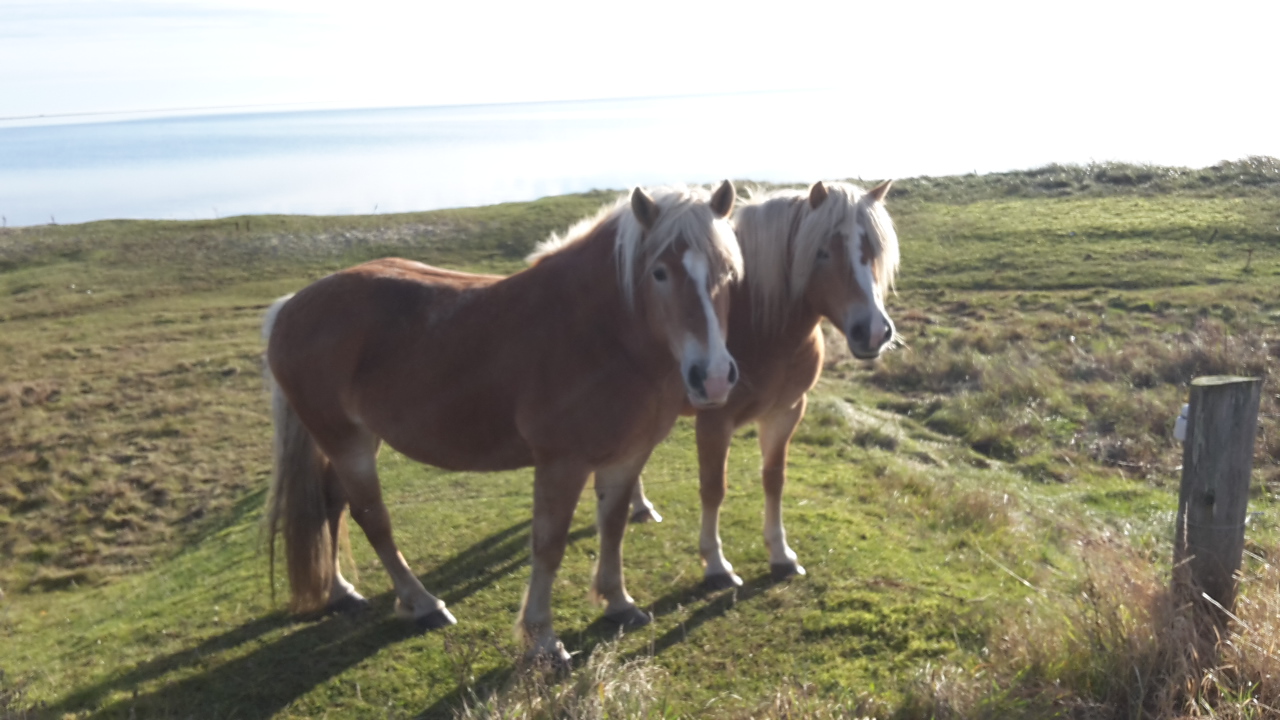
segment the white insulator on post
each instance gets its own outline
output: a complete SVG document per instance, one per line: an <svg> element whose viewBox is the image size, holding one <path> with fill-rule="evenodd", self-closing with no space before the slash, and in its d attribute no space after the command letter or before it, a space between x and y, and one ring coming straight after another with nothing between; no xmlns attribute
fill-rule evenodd
<svg viewBox="0 0 1280 720"><path fill-rule="evenodd" d="M1186 438L1187 422L1188 418L1189 404L1183 404L1179 415L1176 420L1174 431L1175 438L1180 442L1185 442Z"/></svg>

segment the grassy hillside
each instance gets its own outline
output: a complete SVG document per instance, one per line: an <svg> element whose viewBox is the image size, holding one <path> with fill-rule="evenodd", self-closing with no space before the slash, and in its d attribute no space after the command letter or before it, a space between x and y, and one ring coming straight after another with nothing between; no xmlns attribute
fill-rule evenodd
<svg viewBox="0 0 1280 720"><path fill-rule="evenodd" d="M380 467L401 547L427 587L447 600L461 623L448 631L417 637L390 616L389 583L362 537L352 537L361 586L377 607L364 617L295 621L272 592L257 525L269 472L269 426L261 380L259 317L269 300L342 266L390 253L463 269L511 272L536 242L614 197L603 192L467 210L342 218L248 217L196 222L118 221L0 231L0 583L0 715L202 717L578 714L777 716L1093 713L1104 718L1204 701L1228 714L1279 699L1272 628L1280 473L1280 166L1254 158L1200 170L1105 165L897 182L889 202L902 239L903 273L889 308L907 344L873 366L852 362L834 341L828 371L794 445L785 512L790 537L810 575L791 583L771 584L760 529L759 455L750 429L735 441L723 529L726 553L748 581L740 591L707 595L698 589L696 464L690 423L682 421L648 466L645 483L667 522L631 529L626 548L629 588L658 618L652 627L616 640L584 597L596 546L591 495L585 494L555 596L557 626L582 668L568 681L518 672L510 629L527 575L530 473L446 474L384 452ZM1216 674L1178 685L1165 596L1180 456L1171 428L1192 376L1228 372L1266 377L1254 479L1239 647L1263 646Z"/></svg>

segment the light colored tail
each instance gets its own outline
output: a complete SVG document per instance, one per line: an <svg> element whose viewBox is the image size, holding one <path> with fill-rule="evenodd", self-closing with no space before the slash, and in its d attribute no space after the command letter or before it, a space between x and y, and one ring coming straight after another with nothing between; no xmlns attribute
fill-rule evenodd
<svg viewBox="0 0 1280 720"><path fill-rule="evenodd" d="M268 361L265 374L271 395L274 432L274 475L265 518L270 558L271 575L274 579L276 534L283 535L286 563L291 593L290 608L293 612L304 613L322 609L327 602L335 571L333 543L329 527L325 488L325 476L328 462L275 381ZM269 340L278 312L290 297L286 296L273 304L264 316L263 338Z"/></svg>
<svg viewBox="0 0 1280 720"><path fill-rule="evenodd" d="M293 296L293 294L288 294L279 298L272 303L264 314L262 332L262 338L264 342L269 341L277 318L280 311L283 307Z"/></svg>

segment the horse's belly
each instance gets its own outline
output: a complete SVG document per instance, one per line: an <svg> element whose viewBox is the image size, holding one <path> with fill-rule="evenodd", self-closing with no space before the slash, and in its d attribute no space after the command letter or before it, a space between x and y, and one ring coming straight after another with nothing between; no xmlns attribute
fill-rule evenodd
<svg viewBox="0 0 1280 720"><path fill-rule="evenodd" d="M384 419L371 428L393 448L416 461L455 471L491 471L515 469L533 464L532 450L516 431L514 424L505 414L487 415L480 413L455 412L437 415L428 413L396 422Z"/></svg>
<svg viewBox="0 0 1280 720"><path fill-rule="evenodd" d="M404 445L391 444L395 449L413 460L451 471L472 471L485 472L511 470L529 466L533 464L532 454L524 444L509 444L498 446L480 447L476 446L464 447L457 445L448 446L437 442L433 443L416 442Z"/></svg>

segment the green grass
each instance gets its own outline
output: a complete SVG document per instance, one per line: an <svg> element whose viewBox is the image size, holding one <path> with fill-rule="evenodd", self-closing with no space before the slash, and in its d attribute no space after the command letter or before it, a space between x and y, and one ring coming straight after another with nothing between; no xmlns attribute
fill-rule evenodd
<svg viewBox="0 0 1280 720"><path fill-rule="evenodd" d="M425 469L389 453L382 467L402 547L429 587L447 600L463 624L448 632L417 638L389 615L389 584L364 542L353 543L363 587L376 598L377 610L365 619L292 623L270 599L257 525L258 492L230 510L227 524L166 562L163 571L138 573L94 590L22 596L4 619L3 633L12 638L42 637L46 642L13 646L5 666L43 669L27 689L33 697L59 697L60 678L77 677L77 692L61 698L54 711L100 706L113 713L174 714L194 701L211 716L266 711L315 716L328 708L373 711L386 704L416 714L460 699L457 663L466 657L465 683L500 680L518 652L508 633L527 575L529 488L525 473L462 477ZM951 467L946 480L897 464L881 452L801 444L796 447L788 516L793 545L804 550L809 579L777 586L767 581L767 556L758 538L759 498L749 443L741 442L730 472L734 486L725 517L725 541L749 584L738 592L705 597L697 591L696 495L688 485L693 471L691 429L683 422L649 473L650 495L668 517L662 525L637 527L627 540L631 590L659 616L652 628L623 639L622 650L630 656L658 655L663 668L682 680L669 699L685 710L713 701L765 696L781 677L793 677L829 689L882 687L893 693L897 677L921 663L980 650L984 621L1006 601L1028 592L991 564L983 553L995 553L1029 578L1046 572L1018 558L1041 554L1030 539L1010 530L1032 508L1012 509L966 465ZM584 598L595 549L590 503L583 503L557 590L557 625L572 650L587 651L612 636ZM725 647L724 627L756 628ZM259 682L264 673L280 679L279 687ZM951 505L955 495L970 499L957 510ZM852 467L832 474L833 463Z"/></svg>
<svg viewBox="0 0 1280 720"><path fill-rule="evenodd" d="M530 473L448 474L384 452L380 467L400 546L428 588L448 601L460 625L420 637L390 616L389 580L358 533L351 539L361 589L375 599L375 611L359 618L289 619L269 583L259 524L271 459L257 324L267 302L334 269L388 253L464 269L510 272L539 239L599 207L607 192L459 211L342 218L258 217L195 222L111 222L3 230L0 248L0 587L0 715L198 717L453 715L466 703L474 715L602 716L592 688L618 687L614 715L826 716L834 713L1037 717L1046 708L1118 702L1096 679L1112 672L1055 632L1117 648L1123 643L1073 624L1086 617L1159 618L1116 602L1083 609L1073 600L1103 577L1161 578L1167 571L1180 456L1171 427L1191 376L1224 372L1266 376L1247 548L1258 557L1275 557L1280 473L1280 399L1273 386L1280 358L1280 174L1265 158L1198 170L1106 165L898 182L889 203L903 243L904 272L889 308L906 343L872 368L851 361L832 337L827 374L794 441L785 507L789 538L810 574L790 583L772 584L760 531L759 455L751 429L735 439L722 531L727 555L748 582L742 590L708 595L698 590L696 464L690 422L682 420L648 465L645 485L667 522L631 528L626 545L629 590L657 616L654 625L616 640L585 596L596 547L591 493L584 494L555 594L556 627L582 667L574 680L528 680L510 632L527 574ZM627 673L654 679L633 687L613 682ZM1012 642L1032 628L1044 645Z"/></svg>

